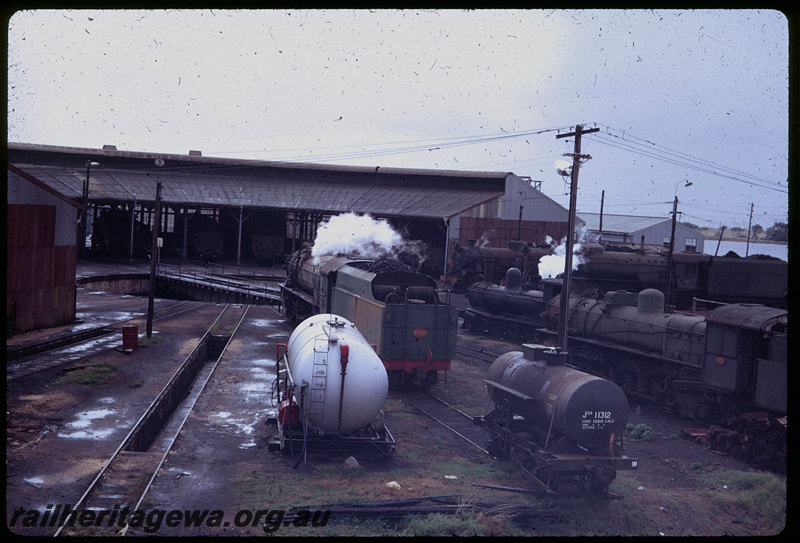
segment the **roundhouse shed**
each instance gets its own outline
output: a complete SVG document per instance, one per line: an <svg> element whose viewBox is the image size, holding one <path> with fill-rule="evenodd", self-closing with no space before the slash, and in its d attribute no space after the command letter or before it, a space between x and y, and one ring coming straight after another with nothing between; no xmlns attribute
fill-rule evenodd
<svg viewBox="0 0 800 543"><path fill-rule="evenodd" d="M366 214L386 219L408 238L424 241L431 249L434 267L426 271L435 276L444 271L447 256L454 243L485 237L494 245L504 245L508 240L543 241L546 235L557 238L566 232L568 211L536 189L530 179L507 172L485 172L344 166L207 157L197 150L184 155L123 151L107 144L101 150L20 143L8 143L9 163L86 208L86 245L78 243L79 257L88 252L134 258L147 257L151 249L157 185L161 184L160 258L217 258L236 261L257 259L257 247L275 246L285 254L314 239L318 224L331 216L344 213ZM273 238L267 245L263 238Z"/></svg>

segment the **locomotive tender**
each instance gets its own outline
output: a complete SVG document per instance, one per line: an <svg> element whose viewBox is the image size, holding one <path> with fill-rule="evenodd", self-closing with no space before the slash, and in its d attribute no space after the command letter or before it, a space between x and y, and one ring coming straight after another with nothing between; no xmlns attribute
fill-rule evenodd
<svg viewBox="0 0 800 543"><path fill-rule="evenodd" d="M487 373L486 385L496 408L490 413L476 421L495 437L493 447L500 457L509 457L513 453L524 470L546 491L557 491L569 485L575 490L603 491L615 480L617 469L636 469L639 461L621 454L622 434L626 428L629 416L628 400L620 388L608 380L585 373L563 363L564 354L540 345L525 344L522 351L507 352L496 359Z"/></svg>
<svg viewBox="0 0 800 543"><path fill-rule="evenodd" d="M333 313L353 322L369 343L374 344L392 383L410 380L429 386L438 382L439 372L447 372L456 353L458 310L440 300L434 280L427 276L409 270L395 261L378 261L336 256L322 256L315 260L307 247L295 253L287 264L287 280L281 286L282 312L288 319L296 321L320 313Z"/></svg>
<svg viewBox="0 0 800 543"><path fill-rule="evenodd" d="M278 346L276 369L277 373L273 388L273 398L279 405L277 421L279 441L270 445L274 449L307 451L310 447L342 450L360 450L368 448L389 456L394 452L395 440L382 421L382 409L388 394L388 376L378 355L352 322L334 314L319 314L308 318L298 325L290 336L287 344Z"/></svg>

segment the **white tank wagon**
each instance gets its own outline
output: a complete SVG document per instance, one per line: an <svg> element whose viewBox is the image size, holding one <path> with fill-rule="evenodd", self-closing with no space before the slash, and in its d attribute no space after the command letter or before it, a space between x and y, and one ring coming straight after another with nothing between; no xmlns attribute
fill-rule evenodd
<svg viewBox="0 0 800 543"><path fill-rule="evenodd" d="M303 451L312 448L358 450L364 447L375 448L383 454L393 454L395 441L382 421L382 409L388 394L388 376L382 360L352 322L338 315L324 313L309 317L299 324L290 336L287 345L278 345L277 375L273 390L273 399L280 403L277 420L280 436L280 449L302 447Z"/></svg>

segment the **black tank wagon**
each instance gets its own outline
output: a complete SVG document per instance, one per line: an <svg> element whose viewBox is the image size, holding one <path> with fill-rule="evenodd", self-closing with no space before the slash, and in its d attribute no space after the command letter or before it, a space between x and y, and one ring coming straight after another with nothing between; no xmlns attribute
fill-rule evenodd
<svg viewBox="0 0 800 543"><path fill-rule="evenodd" d="M486 384L496 409L477 421L495 437L492 448L498 457L516 456L523 468L544 490L557 491L566 489L584 491L603 491L612 483L619 469L637 469L638 461L622 454L622 437L629 418L628 399L619 387L606 379L588 374L564 363L564 354L540 345L524 344L522 352L514 351L503 354L494 361L487 374Z"/></svg>

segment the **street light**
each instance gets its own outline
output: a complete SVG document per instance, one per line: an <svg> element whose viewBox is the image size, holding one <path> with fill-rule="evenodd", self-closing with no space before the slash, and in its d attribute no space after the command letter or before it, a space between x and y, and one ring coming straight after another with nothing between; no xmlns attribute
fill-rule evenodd
<svg viewBox="0 0 800 543"><path fill-rule="evenodd" d="M672 268L672 260L673 256L677 214L677 203L678 205L677 189L681 182L680 180L675 186L674 191L674 195L672 217L672 223L669 250L667 257L667 273L664 306L665 312L670 301L671 292ZM693 183L687 180L684 180L684 187L690 187Z"/></svg>
<svg viewBox="0 0 800 543"><path fill-rule="evenodd" d="M81 257L85 257L85 250L87 230L87 211L89 192L90 169L94 166L100 166L98 162L87 160L86 165L86 177L83 183L82 192L82 208L80 238L78 242Z"/></svg>

